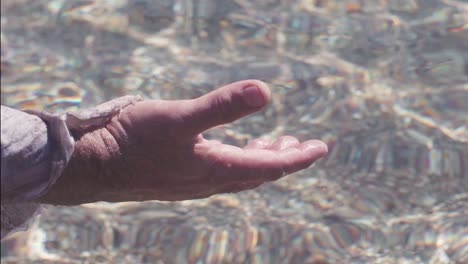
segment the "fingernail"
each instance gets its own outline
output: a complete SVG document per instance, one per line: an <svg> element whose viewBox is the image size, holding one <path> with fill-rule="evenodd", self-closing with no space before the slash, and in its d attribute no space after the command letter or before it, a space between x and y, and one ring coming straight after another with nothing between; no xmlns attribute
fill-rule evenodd
<svg viewBox="0 0 468 264"><path fill-rule="evenodd" d="M321 145L324 150L325 155L327 152L328 154L328 147L326 143L322 142L321 141Z"/></svg>
<svg viewBox="0 0 468 264"><path fill-rule="evenodd" d="M325 154L328 153L328 147L324 142L318 141L313 144L308 145L305 150L307 152L314 152L314 153L319 149L322 151L319 151Z"/></svg>
<svg viewBox="0 0 468 264"><path fill-rule="evenodd" d="M254 107L259 107L265 105L266 101L266 99L264 95L257 86L249 86L243 89L243 96L244 100L249 106Z"/></svg>

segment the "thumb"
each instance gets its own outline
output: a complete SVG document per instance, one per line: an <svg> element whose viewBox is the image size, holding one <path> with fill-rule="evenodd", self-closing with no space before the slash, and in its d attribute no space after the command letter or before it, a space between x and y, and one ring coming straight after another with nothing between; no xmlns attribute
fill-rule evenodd
<svg viewBox="0 0 468 264"><path fill-rule="evenodd" d="M185 119L185 126L191 130L195 134L200 133L212 127L232 122L246 115L256 112L265 106L270 100L271 94L269 88L265 83L258 80L246 80L229 84L198 98L191 100L188 113L189 117Z"/></svg>

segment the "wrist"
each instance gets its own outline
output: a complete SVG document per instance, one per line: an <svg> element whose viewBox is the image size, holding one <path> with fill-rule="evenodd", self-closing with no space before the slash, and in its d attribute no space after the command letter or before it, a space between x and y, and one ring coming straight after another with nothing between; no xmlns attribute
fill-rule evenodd
<svg viewBox="0 0 468 264"><path fill-rule="evenodd" d="M89 203L97 201L102 178L101 174L110 158L106 150L108 149L105 145L102 139L106 129L98 129L93 131L85 133L82 135L75 136L75 149L67 165L62 174L55 183L39 200L42 203L57 205L77 205L85 203Z"/></svg>

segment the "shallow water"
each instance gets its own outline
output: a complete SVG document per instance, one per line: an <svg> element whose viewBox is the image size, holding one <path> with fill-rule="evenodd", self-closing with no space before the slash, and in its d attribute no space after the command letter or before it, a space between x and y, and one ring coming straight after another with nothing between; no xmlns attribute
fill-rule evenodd
<svg viewBox="0 0 468 264"><path fill-rule="evenodd" d="M261 79L269 84L273 93L272 104L262 112L210 132L206 135L240 147L254 137L275 138L287 134L303 139L322 138L329 146L329 156L311 168L254 190L232 195L218 195L207 199L174 203L153 202L112 204L100 203L71 208L51 208L38 217L28 231L16 234L1 244L2 263L400 263L468 263L468 1L445 0L409 1L230 0L88 1L3 0L1 6L1 104L17 107L60 111L88 107L123 94L139 94L149 98L172 99L194 98L227 83L250 78Z"/></svg>

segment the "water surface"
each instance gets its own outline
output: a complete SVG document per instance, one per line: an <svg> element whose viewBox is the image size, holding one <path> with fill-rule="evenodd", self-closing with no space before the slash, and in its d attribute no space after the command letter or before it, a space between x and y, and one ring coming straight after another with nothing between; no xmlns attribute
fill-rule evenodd
<svg viewBox="0 0 468 264"><path fill-rule="evenodd" d="M254 190L232 195L218 195L207 199L174 203L154 202L113 204L99 203L76 207L57 207L44 212L26 232L19 233L2 243L2 263L353 263L468 263L468 1L446 0L409 1L229 0L87 1L3 0L1 6L1 104L22 108L43 109L56 112L88 107L121 95L138 94L148 98L171 99L195 98L227 83L250 78L261 79L269 84L273 93L272 103L262 112L208 133L209 137L240 146L255 137L276 138L287 133L300 139L321 138L329 145L329 156L311 168Z"/></svg>

